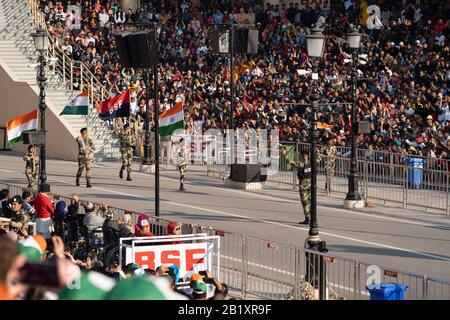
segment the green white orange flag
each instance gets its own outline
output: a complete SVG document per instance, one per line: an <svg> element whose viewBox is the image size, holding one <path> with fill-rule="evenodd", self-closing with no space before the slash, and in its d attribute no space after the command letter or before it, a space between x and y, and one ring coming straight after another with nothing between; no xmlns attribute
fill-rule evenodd
<svg viewBox="0 0 450 320"><path fill-rule="evenodd" d="M37 109L30 112L11 119L7 123L7 133L8 145L10 146L14 143L22 140L22 136L24 132L29 132L37 130L38 122L38 111Z"/></svg>
<svg viewBox="0 0 450 320"><path fill-rule="evenodd" d="M69 103L63 110L60 114L61 115L87 115L88 113L89 101L88 91L83 91L83 92L69 102Z"/></svg>
<svg viewBox="0 0 450 320"><path fill-rule="evenodd" d="M159 117L159 128L160 136L166 136L170 135L177 129L184 129L184 119L183 102L178 102L173 107L163 113Z"/></svg>

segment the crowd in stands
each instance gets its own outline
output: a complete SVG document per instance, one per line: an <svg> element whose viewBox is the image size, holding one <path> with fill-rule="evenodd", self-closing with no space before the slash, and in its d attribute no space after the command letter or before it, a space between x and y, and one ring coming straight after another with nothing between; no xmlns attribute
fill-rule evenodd
<svg viewBox="0 0 450 320"><path fill-rule="evenodd" d="M224 129L228 127L230 116L230 71L227 57L213 54L208 36L215 24L233 21L239 24L249 24L259 31L259 49L257 55L236 55L234 72L236 93L234 126L246 128L279 128L280 141L294 141L307 142L310 108L304 105L309 103L311 84L310 75L299 75L297 69L311 69L312 64L307 54L305 37L321 16L326 17L325 31L328 36L324 56L319 62L319 89L323 103L351 102L351 52L343 40L353 24L366 34L360 52L368 56L357 65L362 80L357 81L357 119L371 122L371 133L361 135L357 145L362 148L450 159L450 93L449 89L450 71L450 2L441 0L372 1L360 0L331 1L331 8L324 10L315 5L302 7L294 0L277 5L255 0L144 0L136 11L121 7L118 0L74 1L42 1L41 6L51 34L72 59L86 63L92 71L114 95L128 88L132 89L132 113L141 121L145 114L145 81L139 70L124 69L120 66L113 33L128 30L135 23L157 22L159 39L160 104L162 112L179 101L184 101L186 128L192 130L193 121L201 121L203 129L214 128ZM321 130L320 139L324 145L331 138L336 146L349 146L351 131L351 105L330 105L322 107L318 120L330 128ZM367 28L367 7L374 4L380 7L380 30Z"/></svg>
<svg viewBox="0 0 450 320"><path fill-rule="evenodd" d="M113 211L104 203L96 206L92 203L82 201L74 194L68 203L62 200L56 201L50 199L48 185L42 185L43 190L36 197L26 189L21 195L10 196L8 188L0 191L1 204L0 217L0 299L47 300L207 300L224 300L229 289L208 271L191 274L182 278L177 265L160 265L155 270L143 269L137 264L120 262L118 256L118 238L141 237L151 237L150 225L151 221L147 214L141 214L134 225L130 213L116 218ZM182 235L182 223L172 221L167 225L167 235ZM113 260L105 259L106 253L117 252L117 259ZM175 240L164 244L178 244L182 242ZM113 233L117 236L116 242L110 238ZM78 230L73 230L72 225L76 225Z"/></svg>

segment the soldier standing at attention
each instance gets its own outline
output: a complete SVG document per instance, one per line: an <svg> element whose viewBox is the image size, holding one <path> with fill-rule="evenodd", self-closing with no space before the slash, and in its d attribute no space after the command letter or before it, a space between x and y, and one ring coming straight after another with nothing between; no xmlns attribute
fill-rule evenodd
<svg viewBox="0 0 450 320"><path fill-rule="evenodd" d="M180 172L180 186L179 190L181 191L185 191L184 184L185 180L185 176L187 172L186 147L185 149L185 147L183 138L181 138L178 143L179 144L177 152L178 158L177 164L179 172Z"/></svg>
<svg viewBox="0 0 450 320"><path fill-rule="evenodd" d="M336 160L337 150L334 144L335 140L330 138L327 142L327 144L323 149L323 154L319 159L323 157L325 158L325 167L326 179L325 188L327 191L330 186L331 188L331 181L334 175L335 171Z"/></svg>
<svg viewBox="0 0 450 320"><path fill-rule="evenodd" d="M36 152L35 146L31 145L29 145L27 150L28 150L27 154L23 157L23 159L26 163L25 174L27 178L28 182L28 188L34 189L35 185L35 181L37 181L39 170L39 158Z"/></svg>
<svg viewBox="0 0 450 320"><path fill-rule="evenodd" d="M76 139L78 146L79 153L78 154L78 171L76 177L76 185L80 187L80 178L85 168L86 170L86 174L87 188L91 188L90 178L91 176L90 174L91 164L93 157L93 153L95 149L92 139L88 137L88 132L87 128L82 128L80 131L81 135L78 137Z"/></svg>
<svg viewBox="0 0 450 320"><path fill-rule="evenodd" d="M134 134L131 134L131 129L127 123L123 127L123 131L120 137L120 143L121 145L120 149L122 160L122 164L119 175L120 179L123 179L123 172L126 167L127 173L127 181L132 181L131 176L131 169L133 153L133 150L136 146L136 138Z"/></svg>
<svg viewBox="0 0 450 320"><path fill-rule="evenodd" d="M309 155L307 151L302 151L303 158L297 162L296 161L288 160L288 163L293 166L297 169L297 176L299 180L299 192L303 209L305 220L298 223L306 225L310 223L311 199L311 164L309 160ZM281 148L281 153L284 157L287 154L286 149Z"/></svg>

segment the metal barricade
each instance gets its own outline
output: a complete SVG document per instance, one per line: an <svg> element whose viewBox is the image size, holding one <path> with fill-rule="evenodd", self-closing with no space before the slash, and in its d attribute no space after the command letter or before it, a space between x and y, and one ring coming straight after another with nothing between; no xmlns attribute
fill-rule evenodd
<svg viewBox="0 0 450 320"><path fill-rule="evenodd" d="M202 226L182 223L183 234L198 233L205 233L211 236L220 235L221 261L220 270L221 280L231 288L238 290L241 294L241 298L290 299L301 298L299 284L303 280L313 283L316 287L325 286L325 297L329 299L342 299L365 300L370 298L366 285L370 268L374 268L372 264L335 256L327 253L322 253L285 244ZM450 299L450 281L439 279L379 266L375 267L380 269L380 282L392 282L407 285L408 289L403 297L407 300L432 299ZM167 235L167 226L171 220L149 216L152 232L156 235ZM120 208L110 207L111 211L115 213L117 218L122 217L127 213L131 214L135 224L140 213L125 210ZM0 183L0 187L10 190L10 195L21 194L27 188ZM74 201L70 198L55 194L49 194L54 201L65 201L68 205ZM324 277L315 277L316 273L321 274L322 269ZM99 202L93 205L100 206Z"/></svg>

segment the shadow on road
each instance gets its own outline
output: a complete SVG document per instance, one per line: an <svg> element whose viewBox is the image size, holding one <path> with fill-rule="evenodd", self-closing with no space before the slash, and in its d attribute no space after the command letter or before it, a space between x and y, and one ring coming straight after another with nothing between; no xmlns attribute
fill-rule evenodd
<svg viewBox="0 0 450 320"><path fill-rule="evenodd" d="M329 253L337 252L365 254L372 255L389 256L396 257L413 258L417 258L427 260L447 261L450 257L450 256L442 255L433 253L434 256L438 256L436 258L428 256L424 256L419 253L428 254L425 252L420 252L416 253L393 249L387 248L379 248L363 246L343 245L328 245Z"/></svg>

